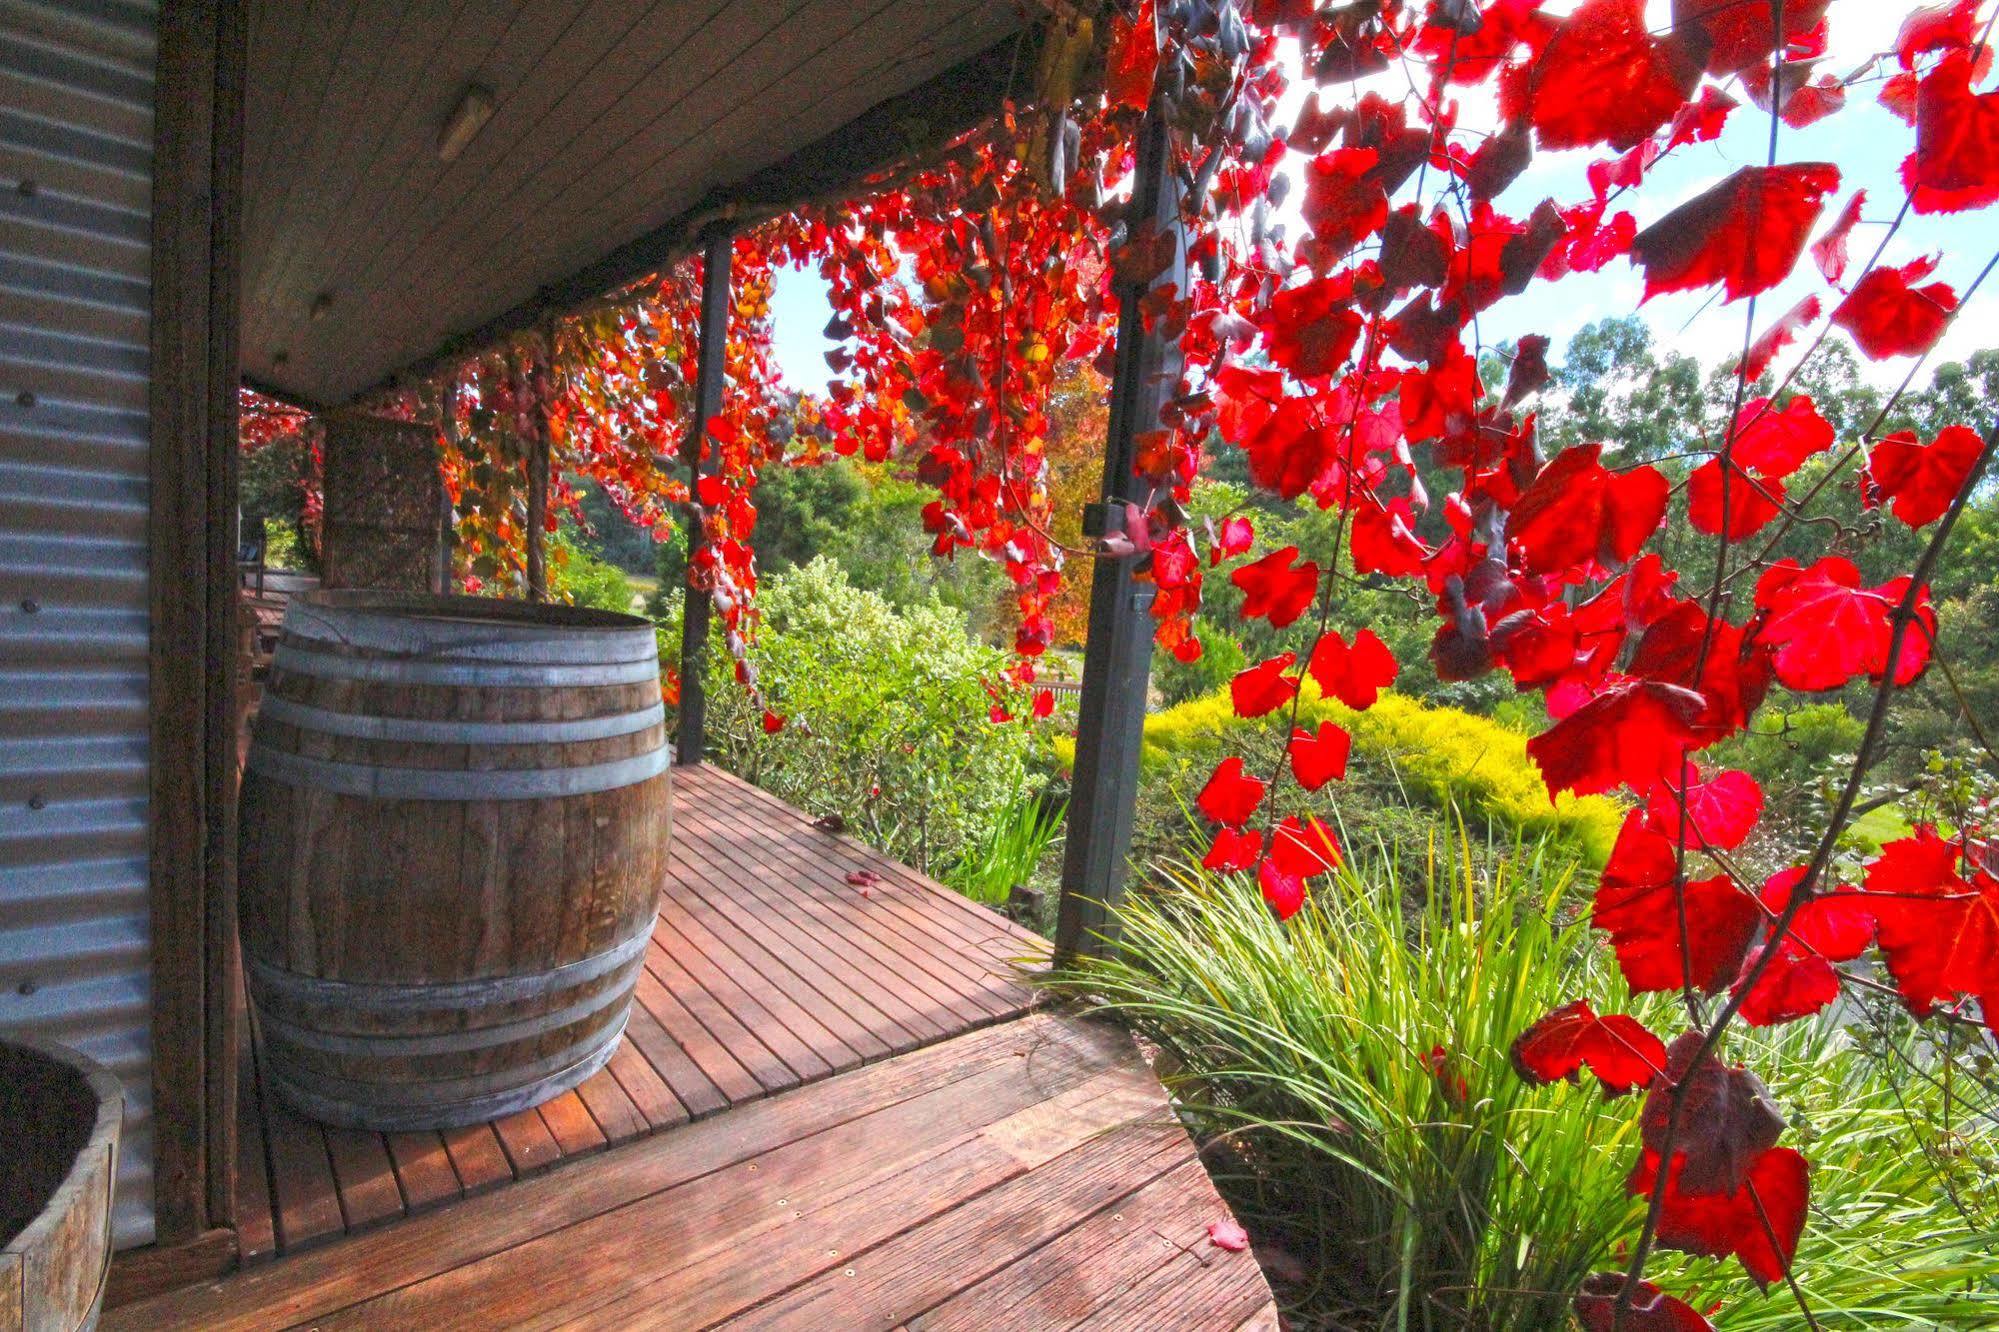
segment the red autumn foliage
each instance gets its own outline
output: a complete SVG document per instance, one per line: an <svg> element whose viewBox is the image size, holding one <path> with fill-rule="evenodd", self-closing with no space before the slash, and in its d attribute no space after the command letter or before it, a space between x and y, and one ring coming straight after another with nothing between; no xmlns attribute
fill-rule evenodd
<svg viewBox="0 0 1999 1332"><path fill-rule="evenodd" d="M1766 397L1748 402L1738 415L1729 454L1737 465L1751 469L1764 478L1779 479L1791 476L1805 461L1831 446L1835 437L1833 427L1819 414L1811 397L1798 394L1779 411Z"/></svg>
<svg viewBox="0 0 1999 1332"><path fill-rule="evenodd" d="M1618 1303L1626 1278L1620 1273L1598 1273L1586 1278L1573 1303L1575 1313L1585 1332L1712 1332L1712 1324L1694 1308L1676 1297L1666 1294L1650 1282L1639 1282L1635 1297L1620 1320Z"/></svg>
<svg viewBox="0 0 1999 1332"><path fill-rule="evenodd" d="M1199 31L1148 2L1114 6L1088 59L1062 64L1063 106L1036 106L1028 85L996 122L843 205L809 209L739 238L725 410L707 429L719 466L701 483L696 578L721 610L742 678L753 678L755 471L851 453L934 489L922 519L936 555L988 558L1008 575L1017 663L994 713L1051 711L1032 659L1060 634L1049 599L1096 556L1126 559L1151 586L1160 648L1194 661L1204 573L1254 551L1249 520L1234 514L1204 532L1186 516L1213 437L1243 450L1255 487L1334 512L1350 545L1314 566L1283 550L1233 572L1249 613L1292 633L1291 646L1231 682L1236 710L1293 732L1273 771L1223 765L1198 802L1218 826L1204 864L1255 876L1276 915L1294 914L1339 851L1270 794L1288 772L1307 792L1342 776L1351 742L1333 722L1295 730L1284 713L1308 673L1326 695L1363 709L1396 678L1396 662L1374 634L1299 631L1309 606L1336 611L1353 577L1430 599L1439 617L1432 658L1447 679L1505 670L1519 690L1541 690L1553 721L1529 746L1550 791L1615 791L1635 806L1602 878L1592 914L1634 990L1734 992L1744 1023L1790 1021L1829 1002L1845 965L1878 946L1897 989L1918 1012L1999 996L1993 876L1932 830L1886 848L1858 890L1802 865L1750 892L1730 865L1760 823L1761 795L1739 773L1699 773L1688 756L1744 730L1774 684L1801 691L1916 679L1927 663L1934 617L1920 588L1898 661L1888 650L1908 577L1868 587L1798 511L1818 490L1791 478L1835 441L1809 398L1751 399L1734 422L1703 420L1673 452L1716 454L1688 484L1695 525L1727 538L1725 596L1708 600L1712 568L1655 542L1669 498L1666 472L1584 446L1545 459L1530 406L1549 383L1545 337L1506 325L1506 300L1630 256L1651 295L1684 290L1734 301L1792 276L1810 237L1819 277L1845 283L1860 195L1820 227L1839 174L1827 163L1775 163L1716 179L1642 232L1662 159L1719 135L1742 93L1785 126L1840 113L1847 88L1815 67L1843 14L1819 0L1769 5L1674 0L1670 30L1649 29L1639 0L1530 1L1342 6L1251 0ZM544 415L564 475L588 476L655 531L687 496L695 287L685 264L594 322L562 324L547 364L489 361L453 390L446 434L478 428L498 449L448 451L452 492L477 518L480 553L515 549L517 445ZM1763 1281L1781 1274L1797 1242L1808 1178L1801 1158L1730 1118L1732 1076L1717 1062L1654 1081L1652 1098L1688 1098L1671 1180L1642 1160L1632 1185L1661 1190L1661 1244L1738 1258ZM1903 176L1917 216L1999 203L1999 116L1974 5L1962 1L1910 16L1879 97L1915 128ZM1136 422L1139 488L1114 541L1092 545L1065 521L1096 486L1057 492L1056 367L1110 364L1123 304L1176 344L1157 418ZM1924 262L1857 275L1851 292L1807 295L1750 340L1738 395L1832 314L1871 357L1933 348L1957 298ZM1862 481L1867 502L1928 528L1973 481L1979 438L1958 427L1873 443ZM766 313L775 265L815 266L832 287L835 385L794 405L775 390ZM1597 1075L1624 1089L1650 1077L1607 1040L1629 1020L1568 1005L1527 1034L1527 1077ZM1123 216L1135 128L1148 105L1171 111L1173 173L1191 200L1178 229ZM1582 198L1519 197L1538 151L1601 146ZM1286 135L1271 119L1285 89L1280 29L1322 85ZM1699 1328L1702 1315L1641 1280L1625 1328ZM1595 1276L1576 1297L1584 1327L1605 1326L1623 1279ZM1282 236L1271 219L1286 184L1302 185L1309 237ZM1441 1048L1425 1060L1445 1101L1466 1099L1462 1068ZM1410 91L1349 93L1343 83L1400 62ZM1496 335L1519 340L1503 387L1481 372ZM1474 126L1472 85L1495 88L1506 123ZM1810 553L1772 565L1762 542Z"/></svg>
<svg viewBox="0 0 1999 1332"><path fill-rule="evenodd" d="M1999 201L1999 92L1975 93L1972 89L1976 64L1969 52L1951 52L1917 87L1915 105L1916 144L1900 170L1912 208L1919 214L1950 213L1985 207Z"/></svg>
<svg viewBox="0 0 1999 1332"><path fill-rule="evenodd" d="M1898 432L1878 442L1871 451L1863 481L1863 496L1870 507L1887 504L1896 518L1912 527L1921 527L1938 520L1965 486L1984 442L1976 433L1962 426L1946 426L1929 445L1922 445L1913 432Z"/></svg>
<svg viewBox="0 0 1999 1332"><path fill-rule="evenodd" d="M1240 614L1246 619L1268 618L1273 628L1284 628L1295 622L1310 605L1317 590L1320 570L1317 564L1306 560L1292 565L1299 553L1296 546L1287 546L1232 571L1230 581L1246 594Z"/></svg>
<svg viewBox="0 0 1999 1332"><path fill-rule="evenodd" d="M1642 0L1585 0L1556 30L1536 59L1502 79L1501 108L1508 119L1524 119L1531 124L1543 148L1574 148L1605 144L1627 150L1669 123L1694 88L1701 64L1682 39L1654 37L1647 28Z"/></svg>
<svg viewBox="0 0 1999 1332"><path fill-rule="evenodd" d="M1842 557L1827 556L1805 570L1788 560L1769 568L1757 583L1754 602L1764 615L1756 638L1769 650L1776 678L1790 688L1808 692L1835 689L1864 674L1878 679L1887 672L1892 632L1891 613L1901 598L1901 589L1891 583L1875 589L1863 589L1858 568ZM1934 617L1926 598L1918 601L1918 615L1929 632L1911 631L1904 636L1897 673L1897 684L1913 682L1927 665Z"/></svg>
<svg viewBox="0 0 1999 1332"><path fill-rule="evenodd" d="M1877 923L1879 945L1901 995L1918 1014L1968 998L1978 999L1986 1024L1999 1032L1999 877L1962 861L1961 848L1926 825L1911 837L1887 844L1867 869L1863 894Z"/></svg>
<svg viewBox="0 0 1999 1332"><path fill-rule="evenodd" d="M1765 1286L1782 1279L1790 1267L1806 1218L1810 1168L1805 1158L1794 1149L1775 1146L1758 1157L1740 1187L1726 1194L1697 1194L1678 1186L1678 1165L1667 1177L1656 1241L1662 1246L1705 1257L1736 1256L1750 1276ZM1626 1183L1633 1194L1649 1194L1657 1182L1660 1167L1657 1154L1648 1149Z"/></svg>
<svg viewBox="0 0 1999 1332"><path fill-rule="evenodd" d="M1670 1149L1679 1165L1675 1171L1677 1187L1691 1194L1732 1194L1741 1188L1757 1162L1774 1146L1787 1125L1783 1115L1761 1080L1747 1068L1726 1066L1711 1053L1702 1053L1704 1038L1699 1031L1689 1031L1676 1038L1667 1049L1662 1074L1645 1099L1640 1119L1641 1141L1648 1152L1661 1157Z"/></svg>
<svg viewBox="0 0 1999 1332"><path fill-rule="evenodd" d="M1363 711L1372 706L1380 692L1392 684L1400 668L1389 649L1370 628L1356 631L1350 646L1338 631L1329 631L1316 642L1308 662L1308 673L1327 697L1335 698L1356 711Z"/></svg>
<svg viewBox="0 0 1999 1332"><path fill-rule="evenodd" d="M1663 475L1648 465L1622 473L1613 472L1598 461L1602 445L1592 444L1567 449L1544 468L1513 508L1507 535L1520 552L1522 567L1529 572L1560 577L1630 561L1658 527L1664 513L1669 487Z"/></svg>
<svg viewBox="0 0 1999 1332"><path fill-rule="evenodd" d="M1295 728L1288 746L1293 772L1301 786L1308 791L1316 791L1332 780L1344 780L1351 748L1351 735L1332 721L1322 721L1315 731Z"/></svg>
<svg viewBox="0 0 1999 1332"><path fill-rule="evenodd" d="M1767 290L1791 275L1822 208L1825 196L1839 186L1840 172L1828 163L1805 163L1780 166L1743 168L1668 214L1633 238L1631 257L1646 273L1645 299L1666 292L1689 290L1720 283L1729 302Z"/></svg>
<svg viewBox="0 0 1999 1332"><path fill-rule="evenodd" d="M1296 659L1294 653L1287 652L1239 672L1231 682L1232 703L1237 714L1249 718L1262 716L1289 702L1298 692L1298 678L1287 673Z"/></svg>
<svg viewBox="0 0 1999 1332"><path fill-rule="evenodd" d="M1944 281L1913 285L1935 270L1936 259L1920 259L1898 268L1877 268L1869 272L1833 311L1832 322L1848 331L1861 351L1870 358L1881 359L1927 352L1939 341L1957 306L1956 292Z"/></svg>
<svg viewBox="0 0 1999 1332"><path fill-rule="evenodd" d="M1264 782L1246 773L1243 761L1237 756L1223 761L1196 798L1196 806L1211 820L1226 827L1238 828L1248 820L1262 800L1266 789Z"/></svg>
<svg viewBox="0 0 1999 1332"><path fill-rule="evenodd" d="M1754 478L1738 466L1726 467L1722 458L1714 457L1695 470L1689 477L1689 518L1696 530L1736 541L1760 531L1780 512L1786 489L1780 481Z"/></svg>
<svg viewBox="0 0 1999 1332"><path fill-rule="evenodd" d="M1598 1017L1587 1002L1578 1001L1554 1010L1517 1037L1510 1051L1514 1070L1529 1083L1543 1084L1565 1078L1574 1083L1584 1068L1596 1076L1607 1096L1625 1095L1649 1084L1665 1068L1666 1050L1663 1042L1634 1018L1619 1014Z"/></svg>
<svg viewBox="0 0 1999 1332"><path fill-rule="evenodd" d="M1564 791L1586 794L1614 790L1626 783L1643 790L1677 775L1686 754L1701 743L1698 725L1705 702L1701 695L1689 689L1657 681L1636 680L1614 684L1528 742L1528 752L1537 764L1551 795Z"/></svg>

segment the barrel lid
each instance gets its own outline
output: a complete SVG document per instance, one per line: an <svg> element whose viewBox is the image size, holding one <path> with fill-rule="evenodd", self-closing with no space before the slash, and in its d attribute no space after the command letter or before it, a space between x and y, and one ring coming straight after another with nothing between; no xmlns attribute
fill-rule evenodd
<svg viewBox="0 0 1999 1332"><path fill-rule="evenodd" d="M291 599L284 620L285 637L430 660L537 664L624 663L656 659L656 640L652 623L635 616L587 608L461 596L438 596L370 590L317 591Z"/></svg>

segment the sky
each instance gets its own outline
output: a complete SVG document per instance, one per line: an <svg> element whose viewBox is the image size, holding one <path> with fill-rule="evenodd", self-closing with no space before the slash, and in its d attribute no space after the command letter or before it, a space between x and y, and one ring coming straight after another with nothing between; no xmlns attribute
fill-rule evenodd
<svg viewBox="0 0 1999 1332"><path fill-rule="evenodd" d="M1641 306L1642 276L1622 258L1596 274L1577 274L1555 283L1536 281L1520 296L1507 299L1480 318L1479 335L1487 345L1538 332L1550 336L1557 354L1586 323L1637 312L1647 320L1660 346L1693 356L1710 366L1735 360L1744 342L1746 301L1723 305L1713 291L1665 294ZM1871 255L1904 196L1896 171L1912 147L1914 131L1876 103L1874 79L1853 87L1844 110L1804 130L1782 127L1778 162L1832 161L1843 171L1840 191L1828 199L1819 227L1829 228L1853 188L1867 189L1868 203L1850 244L1852 278ZM1742 103L1715 142L1683 146L1652 168L1643 187L1627 193L1613 208L1629 208L1641 228L1734 170L1766 161L1769 118L1738 89L1728 88ZM783 271L777 277L772 303L776 358L789 385L806 390L822 390L830 374L823 355L832 346L821 333L831 314L823 281L814 273ZM1907 219L1881 259L1891 267L1931 253L1942 257L1935 277L1963 293L1999 247L1990 214L1974 212L1951 216ZM1891 49L1903 18L1916 6L1875 0L1833 0L1828 11L1828 53L1818 70L1847 76L1877 52ZM1566 207L1589 199L1588 163L1613 156L1606 150L1540 153L1530 167L1495 203L1501 212L1523 219L1544 196ZM1927 383L1929 368L1999 342L1993 314L1999 281L1981 290L1929 359L1915 384ZM1810 293L1819 294L1828 313L1838 300L1807 254L1787 282L1757 298L1758 333ZM1464 92L1459 123L1468 127L1497 126L1492 97L1481 89ZM1863 364L1873 382L1892 388L1914 364L1908 357ZM1296 211L1304 193L1295 181L1282 218L1293 241L1303 231ZM1290 124L1309 89L1296 77L1276 124ZM1660 31L1670 25L1670 0L1648 0L1648 17ZM1808 332L1773 367L1780 377L1811 339ZM1394 72L1377 80L1385 96L1407 91L1401 75ZM1575 4L1556 2L1543 7L1551 14L1566 14ZM1293 154L1288 168L1295 173L1305 159Z"/></svg>

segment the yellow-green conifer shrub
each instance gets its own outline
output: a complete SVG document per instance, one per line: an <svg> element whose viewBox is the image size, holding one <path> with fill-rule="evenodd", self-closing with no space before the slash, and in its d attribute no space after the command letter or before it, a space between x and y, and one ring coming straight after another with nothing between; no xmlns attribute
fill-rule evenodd
<svg viewBox="0 0 1999 1332"><path fill-rule="evenodd" d="M1540 774L1526 750L1526 736L1486 717L1390 693L1362 713L1322 696L1308 678L1298 711L1298 723L1309 728L1329 718L1353 735L1352 774L1365 772L1391 780L1410 796L1442 808L1454 807L1529 838L1552 836L1573 844L1589 864L1600 867L1609 854L1622 818L1622 809L1610 798L1563 796L1551 802ZM1243 739L1267 732L1272 743L1290 718L1288 708L1254 720L1237 717L1225 689L1154 713L1146 719L1140 768L1151 779L1171 778L1176 772L1198 784L1183 793L1188 802L1206 775L1202 766L1241 746ZM1057 758L1066 765L1073 763L1073 740L1057 739ZM1320 793L1337 802L1340 790L1336 783Z"/></svg>

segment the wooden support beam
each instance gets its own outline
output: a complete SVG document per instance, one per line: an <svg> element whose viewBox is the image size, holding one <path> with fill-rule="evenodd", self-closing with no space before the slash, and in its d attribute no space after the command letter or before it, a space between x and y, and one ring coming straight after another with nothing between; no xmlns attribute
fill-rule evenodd
<svg viewBox="0 0 1999 1332"><path fill-rule="evenodd" d="M1129 560L1100 559L1095 565L1089 611L1074 778L1069 806L1056 944L1058 956L1102 953L1111 932L1110 911L1125 890L1152 645L1152 587L1137 583ZM1151 283L1123 284L1100 506L1093 508L1095 536L1121 531L1124 503L1144 504L1148 487L1133 474L1137 437L1159 427L1161 409L1176 391L1182 362L1177 342L1145 329L1140 306L1150 289L1170 283L1185 290L1186 243L1180 216L1180 187L1172 167L1168 126L1156 102L1140 125L1128 228L1133 235L1164 232L1175 236L1175 258Z"/></svg>
<svg viewBox="0 0 1999 1332"><path fill-rule="evenodd" d="M684 446L690 462L689 489L697 488L702 477L715 470L717 459L711 457L706 423L721 410L724 385L734 236L726 229L718 229L708 235L703 258L702 304L694 408ZM680 764L702 763L705 747L705 696L703 678L712 607L709 588L700 585L695 555L705 540L701 507L696 496L688 504L679 714L675 753Z"/></svg>
<svg viewBox="0 0 1999 1332"><path fill-rule="evenodd" d="M525 569L528 601L539 603L548 600L545 545L545 533L549 490L550 442L546 417L538 415L527 464L528 478Z"/></svg>
<svg viewBox="0 0 1999 1332"><path fill-rule="evenodd" d="M236 0L204 0L162 8L158 32L153 174L149 536L150 848L149 886L155 1221L158 1246L167 1250L200 1237L230 1191L233 1073L216 1067L232 1039L225 996L218 993L233 913L233 829L228 798L234 762L235 568L235 267L242 21Z"/></svg>
<svg viewBox="0 0 1999 1332"><path fill-rule="evenodd" d="M548 409L553 393L553 332L545 327L540 335L529 340L528 350L518 352L515 364L519 382L526 386L535 404L530 416L533 433L528 443L525 549L525 571L527 600L536 603L547 602L546 539L552 445Z"/></svg>

